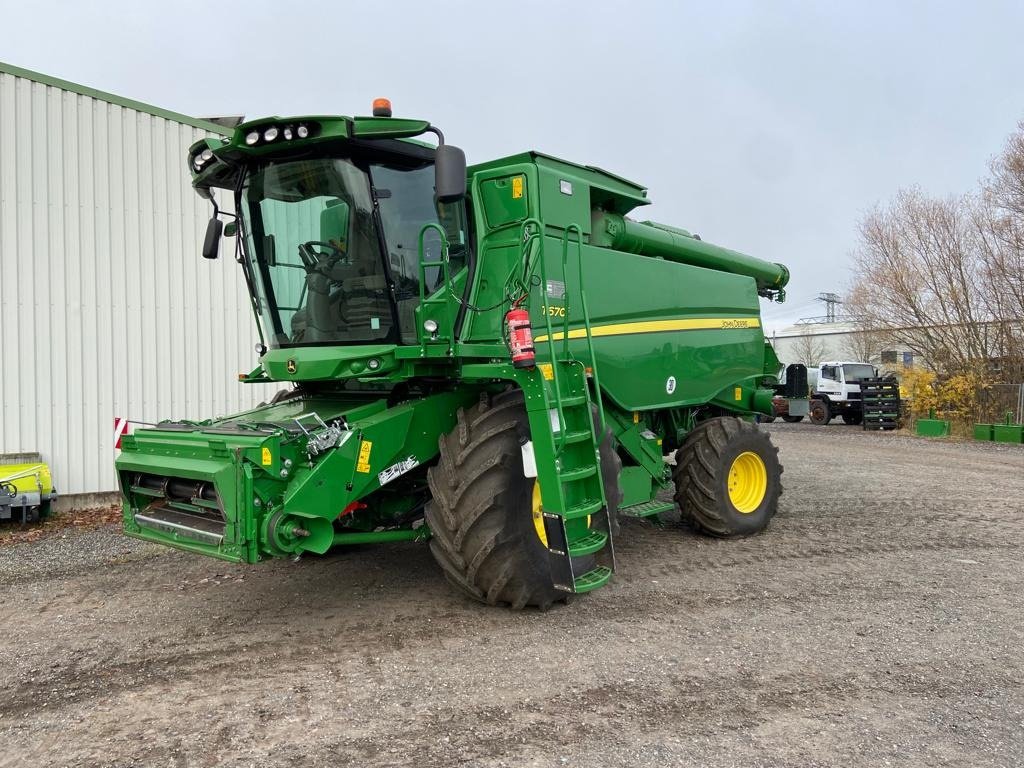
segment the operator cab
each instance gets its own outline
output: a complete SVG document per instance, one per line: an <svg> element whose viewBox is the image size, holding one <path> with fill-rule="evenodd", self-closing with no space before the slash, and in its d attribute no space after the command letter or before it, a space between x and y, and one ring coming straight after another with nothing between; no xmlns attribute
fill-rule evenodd
<svg viewBox="0 0 1024 768"><path fill-rule="evenodd" d="M238 258L244 266L264 340L270 348L322 345L417 343L416 309L422 296L444 289L441 265L447 249L448 273L454 275L466 266L468 251L464 156L425 121L394 120L375 104L374 118L322 118L252 123L239 126L230 142L205 150L217 140L205 140L191 150L194 186L207 197L211 186L233 189L238 219ZM215 256L221 227L216 212L203 256ZM430 130L442 140L437 148L407 138ZM438 265L421 267L421 259Z"/></svg>

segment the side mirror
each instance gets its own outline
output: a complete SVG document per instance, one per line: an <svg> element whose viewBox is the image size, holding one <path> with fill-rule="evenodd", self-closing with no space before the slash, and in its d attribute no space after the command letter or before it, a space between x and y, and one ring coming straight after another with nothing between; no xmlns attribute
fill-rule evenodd
<svg viewBox="0 0 1024 768"><path fill-rule="evenodd" d="M210 221L207 228L202 251L203 258L208 259L214 259L218 258L220 241L223 233L223 223L218 217L214 216Z"/></svg>
<svg viewBox="0 0 1024 768"><path fill-rule="evenodd" d="M464 152L456 146L446 144L442 144L437 147L435 154L435 188L437 196L439 202L446 203L455 202L462 199L466 193L466 160Z"/></svg>

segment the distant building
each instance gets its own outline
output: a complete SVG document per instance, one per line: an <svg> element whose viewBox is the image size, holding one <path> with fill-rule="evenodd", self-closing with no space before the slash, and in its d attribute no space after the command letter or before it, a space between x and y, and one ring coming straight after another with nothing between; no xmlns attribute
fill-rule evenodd
<svg viewBox="0 0 1024 768"><path fill-rule="evenodd" d="M216 262L203 261L199 251L211 208L192 191L186 165L187 147L203 136L228 134L229 128L0 63L0 415L0 455L38 451L51 465L57 490L64 495L115 491L113 421L116 416L151 422L163 418L201 418L243 410L268 396L265 390L237 383L237 373L255 367L254 343L258 337L240 270L229 255Z"/></svg>
<svg viewBox="0 0 1024 768"><path fill-rule="evenodd" d="M831 322L799 323L771 332L768 337L781 361L785 364L800 362L812 366L826 360L845 360L871 362L883 367L905 365L910 365L915 362L913 353L904 347L876 338L867 337L850 322ZM806 359L812 357L819 359Z"/></svg>

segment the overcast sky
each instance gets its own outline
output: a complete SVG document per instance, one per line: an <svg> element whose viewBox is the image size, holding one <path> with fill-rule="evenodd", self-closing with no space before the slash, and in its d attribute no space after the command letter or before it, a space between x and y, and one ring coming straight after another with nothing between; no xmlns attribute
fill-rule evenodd
<svg viewBox="0 0 1024 768"><path fill-rule="evenodd" d="M80 3L36 2L4 4L0 34L0 60L191 115L366 114L377 95L392 98L396 115L430 119L475 162L531 148L607 169L646 185L654 204L635 215L698 231L707 240L789 265L793 275L788 304L765 309L770 325L824 312L814 295L844 289L859 216L903 186L918 185L929 194L946 195L970 190L1024 113L1024 3L1018 2L583 2L273 2Z"/></svg>

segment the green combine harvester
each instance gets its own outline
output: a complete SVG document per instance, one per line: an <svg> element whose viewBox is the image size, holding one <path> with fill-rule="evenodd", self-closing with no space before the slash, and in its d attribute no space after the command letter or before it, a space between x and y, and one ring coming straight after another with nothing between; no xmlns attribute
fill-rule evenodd
<svg viewBox="0 0 1024 768"><path fill-rule="evenodd" d="M542 607L607 584L615 567L613 543L622 517L650 517L674 508L656 495L673 484L682 514L701 530L716 537L746 536L763 530L775 513L781 488L777 450L756 424L757 414L770 414L779 364L761 329L759 297L783 301L788 269L716 246L682 229L625 217L649 201L644 187L600 169L530 152L466 167L465 155L427 121L393 118L387 101L378 100L370 117L324 116L258 119L238 126L230 139L206 138L190 148L187 161L195 190L215 206L202 256L216 259L222 237L231 235L260 330L259 363L241 382L288 384L270 402L243 413L207 421L167 421L125 437L116 463L124 504L124 530L132 536L237 563L323 552L338 545L424 540L449 581L471 597L492 604ZM235 215L218 207L214 192L233 197ZM434 133L436 147L418 139Z"/></svg>

